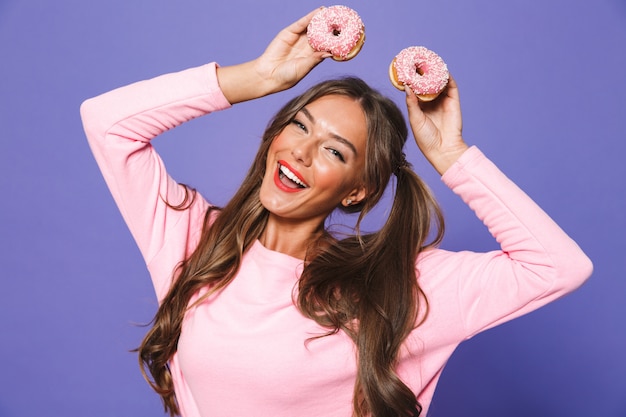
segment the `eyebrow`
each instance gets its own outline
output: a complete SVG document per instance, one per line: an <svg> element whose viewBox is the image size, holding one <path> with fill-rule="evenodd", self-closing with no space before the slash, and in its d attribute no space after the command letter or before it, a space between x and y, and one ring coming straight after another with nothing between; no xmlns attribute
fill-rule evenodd
<svg viewBox="0 0 626 417"><path fill-rule="evenodd" d="M347 139L340 136L334 133L331 133L330 136L334 139L345 145L350 148L355 155L359 155L356 148L352 142ZM314 124L315 123L315 119L311 114L306 108L302 108L301 111L309 120L310 122Z"/></svg>

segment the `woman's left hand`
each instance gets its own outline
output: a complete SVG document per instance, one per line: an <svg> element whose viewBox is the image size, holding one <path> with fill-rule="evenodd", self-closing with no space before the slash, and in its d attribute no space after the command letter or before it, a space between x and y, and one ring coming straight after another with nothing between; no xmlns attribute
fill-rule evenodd
<svg viewBox="0 0 626 417"><path fill-rule="evenodd" d="M411 128L418 147L437 171L442 174L453 164L468 147L462 138L462 120L459 95L457 85L451 76L448 85L438 98L430 102L421 102L413 92L406 88L406 101Z"/></svg>

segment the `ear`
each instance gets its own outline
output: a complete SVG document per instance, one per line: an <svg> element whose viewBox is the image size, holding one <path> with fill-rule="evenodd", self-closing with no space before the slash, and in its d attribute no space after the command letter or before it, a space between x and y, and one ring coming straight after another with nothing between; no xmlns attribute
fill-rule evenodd
<svg viewBox="0 0 626 417"><path fill-rule="evenodd" d="M368 194L366 189L364 185L360 185L354 189L343 199L341 204L346 207L357 204L364 200Z"/></svg>

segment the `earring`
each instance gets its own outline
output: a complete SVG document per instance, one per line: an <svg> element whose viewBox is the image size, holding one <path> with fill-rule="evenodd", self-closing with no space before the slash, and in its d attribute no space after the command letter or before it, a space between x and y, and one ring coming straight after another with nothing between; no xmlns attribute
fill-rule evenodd
<svg viewBox="0 0 626 417"><path fill-rule="evenodd" d="M352 200L351 199L347 199L346 201L346 205L349 206L352 204Z"/></svg>

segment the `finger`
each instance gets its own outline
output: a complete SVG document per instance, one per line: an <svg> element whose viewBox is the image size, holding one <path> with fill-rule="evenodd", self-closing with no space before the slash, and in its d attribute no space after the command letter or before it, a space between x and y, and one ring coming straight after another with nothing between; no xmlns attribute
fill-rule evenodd
<svg viewBox="0 0 626 417"><path fill-rule="evenodd" d="M458 86L456 82L456 81L450 73L449 78L449 80L446 89L446 94L447 96L456 100L459 100L459 93Z"/></svg>
<svg viewBox="0 0 626 417"><path fill-rule="evenodd" d="M314 68L327 58L327 54L324 52L315 52L310 55L299 60L297 64L298 68L298 73L301 74L299 78L301 78L308 73Z"/></svg>
<svg viewBox="0 0 626 417"><path fill-rule="evenodd" d="M306 54L299 57L299 64L301 63L305 66L309 66L313 67L321 63L327 58L332 57L332 54L328 54L327 52L321 51L312 51L309 53L307 52Z"/></svg>
<svg viewBox="0 0 626 417"><path fill-rule="evenodd" d="M326 51L315 51L312 56L313 59L318 61L320 62L327 58L329 58L333 56L332 53L330 53Z"/></svg>
<svg viewBox="0 0 626 417"><path fill-rule="evenodd" d="M419 117L419 118L423 117L423 113L418 99L416 95L412 91L410 88L405 87L404 91L405 91L406 102L409 118L415 117Z"/></svg>

